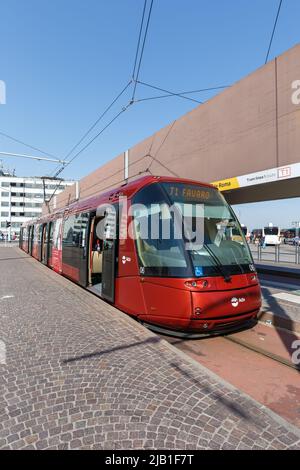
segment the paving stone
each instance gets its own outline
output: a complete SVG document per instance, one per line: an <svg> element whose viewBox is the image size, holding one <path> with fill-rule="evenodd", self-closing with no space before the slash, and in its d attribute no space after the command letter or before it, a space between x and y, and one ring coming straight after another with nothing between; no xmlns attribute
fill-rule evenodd
<svg viewBox="0 0 300 470"><path fill-rule="evenodd" d="M238 391L230 387L204 369L199 368L182 355L171 349L164 341L109 305L32 259L16 248L0 248L1 272L0 299L0 340L5 341L7 352L7 364L0 366L1 381L0 388L0 449L201 449L300 449L299 433Z"/></svg>

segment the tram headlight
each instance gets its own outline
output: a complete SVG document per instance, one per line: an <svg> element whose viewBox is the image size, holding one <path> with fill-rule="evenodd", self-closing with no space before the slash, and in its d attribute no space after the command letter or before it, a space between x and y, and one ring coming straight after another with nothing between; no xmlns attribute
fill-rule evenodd
<svg viewBox="0 0 300 470"><path fill-rule="evenodd" d="M196 281L186 281L185 284L187 287L196 287L198 286Z"/></svg>
<svg viewBox="0 0 300 470"><path fill-rule="evenodd" d="M202 309L200 307L196 307L194 312L195 312L196 315L198 315L202 313Z"/></svg>
<svg viewBox="0 0 300 470"><path fill-rule="evenodd" d="M207 288L209 285L208 281L205 278L204 280L192 281L186 281L185 284L187 287L192 288L190 287L197 288Z"/></svg>

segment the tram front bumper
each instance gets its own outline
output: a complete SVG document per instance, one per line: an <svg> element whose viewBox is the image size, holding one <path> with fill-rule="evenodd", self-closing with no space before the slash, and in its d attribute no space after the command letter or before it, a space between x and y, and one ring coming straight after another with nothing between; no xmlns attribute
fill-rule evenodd
<svg viewBox="0 0 300 470"><path fill-rule="evenodd" d="M188 329L195 330L203 330L224 329L241 324L257 317L261 307L261 293L259 285L256 285L242 289L237 289L225 291L200 293L192 292L192 317Z"/></svg>

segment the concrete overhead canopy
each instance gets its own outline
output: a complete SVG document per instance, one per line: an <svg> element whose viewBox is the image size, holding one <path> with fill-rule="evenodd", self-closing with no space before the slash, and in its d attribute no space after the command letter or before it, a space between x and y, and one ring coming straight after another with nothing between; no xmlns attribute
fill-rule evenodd
<svg viewBox="0 0 300 470"><path fill-rule="evenodd" d="M297 197L300 197L300 162L282 167L270 169L238 177L230 178L212 183L221 190L227 200L231 204L241 204L249 202L255 202Z"/></svg>

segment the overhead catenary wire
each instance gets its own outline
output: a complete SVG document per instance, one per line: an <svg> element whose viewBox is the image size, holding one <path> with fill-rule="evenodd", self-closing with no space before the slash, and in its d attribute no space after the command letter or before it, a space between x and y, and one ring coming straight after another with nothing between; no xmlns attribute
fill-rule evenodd
<svg viewBox="0 0 300 470"><path fill-rule="evenodd" d="M145 0L143 9L141 22L140 26L138 39L134 64L133 71L133 77L122 90L113 101L93 124L66 156L67 159L74 151L84 140L96 126L111 108L115 103L123 94L125 92L132 82L134 82L134 89L132 99L125 108L125 110L128 109L129 105L133 104L134 100L135 93L136 87L136 79L138 78L142 61L145 45L147 35L152 11L153 4L153 0L151 0L150 9L149 7L147 22L142 45L140 56L139 55L141 41L142 37L142 33L146 9L148 0ZM106 128L116 120L123 111L124 109L115 117L111 120L107 126L103 129L85 146L72 158L63 167L56 169L54 176L56 177L76 158L98 137L102 134ZM50 198L49 202L51 201L61 183L60 183L54 191ZM137 72L135 71L137 66Z"/></svg>
<svg viewBox="0 0 300 470"><path fill-rule="evenodd" d="M148 153L144 155L136 161L129 163L129 167L136 164L142 160L147 157L151 158L151 162L148 166L142 173L151 172L150 168L154 160L155 161L172 174L177 177L180 176L172 170L163 163L158 160L155 156L148 152ZM83 148L68 162L66 166L71 163L71 161L75 159L80 153L84 151L87 146L91 143L116 119L117 119L122 112L127 110L129 106L133 104L133 102L129 102L126 108L123 108L119 114L111 121ZM92 187L97 186L102 182L110 178L123 171L122 169L111 175L110 175L90 186L86 189L91 189ZM161 148L169 136L174 126L176 121L174 121L171 126L166 136L158 149L157 154L158 154ZM55 189L48 202L49 204L52 199L61 183L59 183ZM102 191L106 188L101 188ZM59 172L55 175L58 176ZM65 169L63 168L61 171ZM152 144L151 147L152 149ZM124 180L119 180L122 181Z"/></svg>
<svg viewBox="0 0 300 470"><path fill-rule="evenodd" d="M131 104L130 102L118 112L97 134L84 145L84 147L79 150L71 159L67 161L66 165L61 170L57 172L56 176L59 174L69 165L85 150L106 130L116 119L128 109Z"/></svg>
<svg viewBox="0 0 300 470"><path fill-rule="evenodd" d="M90 127L80 139L72 148L67 154L65 157L66 160L83 141L92 131L99 123L107 113L117 101L125 92L128 88L132 82L132 80L131 79L121 91L113 100L101 114L97 119ZM55 176L57 172L57 171L61 170L59 165L54 171Z"/></svg>
<svg viewBox="0 0 300 470"><path fill-rule="evenodd" d="M142 98L138 99L135 100L136 103L151 100L167 98L174 97L181 97L181 95L184 95L198 93L202 92L219 90L229 88L232 86L230 85L226 85L222 86L212 87L200 89L188 91L186 91L178 93L170 93L162 95L155 96Z"/></svg>
<svg viewBox="0 0 300 470"><path fill-rule="evenodd" d="M199 103L197 104L202 104L202 102L182 95L200 92L229 88L232 85L226 85L214 87L211 87L195 90L178 93L172 92L158 87L144 82L138 81L142 85L156 89L167 93L169 94L157 97L153 97L136 100L134 102L130 102L129 105L142 101L145 101L149 99L155 99L169 97L180 97ZM73 157L61 170L54 175L58 176L59 173L64 170L67 165L73 161ZM101 131L87 146L103 132ZM79 153L79 154L83 152L86 147L84 147ZM54 195L52 195L49 201L49 203ZM169 171L172 172L169 168L165 168ZM131 82L129 82L126 87L127 88ZM99 184L102 182L100 181L95 184ZM147 156L153 157L150 155L146 155L143 157ZM79 155L76 153L75 158ZM112 122L116 119L114 118ZM55 192L58 190L56 188ZM150 168L151 164L149 167ZM174 175L177 176L179 175Z"/></svg>
<svg viewBox="0 0 300 470"><path fill-rule="evenodd" d="M148 172L147 168L146 170L142 170L132 175L131 178L134 178ZM111 189L112 187L110 183L109 185L103 188L101 188L101 191L105 191L107 189ZM87 197L91 197L95 195L99 195L99 191L96 191L92 193ZM124 182L124 179L122 179L115 182L114 185L116 185L120 184ZM69 200L69 195L68 197L61 200L60 203ZM90 190L90 187L89 188Z"/></svg>
<svg viewBox="0 0 300 470"><path fill-rule="evenodd" d="M103 182L110 179L119 174L124 172L124 168L120 168L120 169L113 173L99 180L86 188L85 188L84 192L87 190L99 185ZM141 157L134 161L128 164L128 167L134 166L143 160L148 157L152 159L152 155L149 152ZM123 179L113 184L116 184L120 182L124 182L124 179ZM101 188L101 191L110 187L112 185L110 185L106 188ZM69 198L63 198L60 202L67 200ZM131 175L130 178L131 178L141 173L137 173L136 175ZM147 170L143 171L142 172L142 173L146 171ZM97 193L92 193L95 194Z"/></svg>
<svg viewBox="0 0 300 470"><path fill-rule="evenodd" d="M166 141L169 137L177 121L176 119L170 126L166 135L163 139L158 148L156 152L155 156L151 153L155 138L155 134L153 138L148 152L132 162L129 162L128 167L134 166L143 160L147 157L151 159L150 164L146 168L146 169L134 175L130 176L131 178L138 175L149 171L152 175L150 168L153 162L156 161L162 166L166 169L172 174L177 177L180 177L176 173L164 164L157 160L157 156L161 149L164 145ZM103 182L123 172L124 171L123 167L115 172L99 180L95 183L84 189L87 190L99 185ZM102 191L107 188L101 188L101 192ZM124 179L123 179L118 182L124 182ZM69 198L65 198L61 202L66 200ZM97 193L92 193L95 194Z"/></svg>
<svg viewBox="0 0 300 470"><path fill-rule="evenodd" d="M128 107L134 104L131 100L117 115L88 142L79 152L61 168L56 172L55 177L56 177L76 158L95 140L125 111L129 108ZM147 154L142 157L138 161L132 162L129 166L138 162L146 157L150 157L152 160L150 164L143 172L150 172L150 168L154 160L175 176L178 177L178 176L175 172L158 160L152 154ZM138 82L144 85L153 88L158 89L167 93L167 96L180 96L183 94L177 94L150 84L147 84L143 82ZM209 90L225 88L229 87L227 84L226 86L214 87L207 88L198 90L201 91L205 91ZM48 202L49 204L62 182L61 180L54 190ZM127 89L131 82L130 81L122 91L121 94ZM182 92L186 94L197 92L197 90L194 90L190 92ZM182 96L184 98L201 103L201 102ZM100 179L95 185L102 184ZM172 128L175 123L170 127Z"/></svg>
<svg viewBox="0 0 300 470"><path fill-rule="evenodd" d="M130 178L149 172L151 175L152 173L150 168L153 162L155 161L164 168L176 177L179 177L179 175L168 167L167 164L161 162L157 157L162 148L169 137L177 121L175 120L170 126L166 135L163 139L156 152L155 157L151 152L154 141L153 137L149 151L136 160L128 164L128 167L134 166L146 158L150 158L151 160L149 164L145 169L135 174L130 176ZM112 178L120 173L124 171L123 167L115 172L99 180L95 183L85 188L85 191L92 189L93 187L101 185L101 183ZM101 188L101 192L112 186L110 185L104 188ZM117 182L113 183L116 184L124 182L124 178ZM68 200L68 197L61 200L60 203ZM89 194L89 196L97 194L97 190L96 192Z"/></svg>
<svg viewBox="0 0 300 470"><path fill-rule="evenodd" d="M147 4L147 0L144 0L144 4L143 9L141 22L139 32L137 45L133 69L132 76L133 81L135 78L135 74L138 57L140 48L140 44L141 40L143 27L145 14Z"/></svg>
<svg viewBox="0 0 300 470"><path fill-rule="evenodd" d="M170 135L177 121L175 120L171 125L166 134L159 147L156 152L156 154L154 157L151 153L151 156L152 160L147 168L147 171L150 171L150 169L154 161L155 161L160 164L160 165L166 169L172 174L177 177L179 176L164 164L157 159L157 156L166 142Z"/></svg>
<svg viewBox="0 0 300 470"><path fill-rule="evenodd" d="M144 0L144 4L138 38L134 63L132 75L132 78L104 111L90 127L75 145L71 149L67 154L65 158L67 159L91 132L112 107L128 88L135 78L135 74L139 53L143 27L146 9L147 3L148 0ZM148 31L149 19L149 14L151 17L151 10L148 15L147 28ZM144 48L145 38L144 36L143 46ZM56 170L56 175L58 170ZM152 3L151 8L152 10ZM140 62L139 67L140 69Z"/></svg>
<svg viewBox="0 0 300 470"><path fill-rule="evenodd" d="M0 135L15 142L23 145L33 150L35 150L47 156L57 159L58 158L54 155L39 148L29 144L6 133L2 131L0 131Z"/></svg>
<svg viewBox="0 0 300 470"><path fill-rule="evenodd" d="M277 25L281 9L283 1L284 0L280 0L279 3L275 20L271 36L269 44L267 54L266 53L265 65L268 61L269 57L273 41Z"/></svg>
<svg viewBox="0 0 300 470"><path fill-rule="evenodd" d="M116 102L125 92L128 88L132 82L132 80L130 80L125 86L118 94L113 100L90 127L76 144L72 148L68 153L66 156L66 160L73 152L82 142L91 132L103 118Z"/></svg>
<svg viewBox="0 0 300 470"><path fill-rule="evenodd" d="M74 151L84 140L97 125L106 114L125 91L133 82L133 92L131 101L105 126L90 140L62 167L55 172L55 178L69 165L107 129L123 112L127 110L130 105L140 101L145 101L148 99L157 99L160 97L151 97L138 100L135 100L135 96L137 84L140 84L162 92L167 93L167 95L162 96L163 98L171 96L182 98L198 104L202 104L201 101L191 98L185 95L199 92L225 88L228 86L216 87L212 87L199 90L188 91L180 93L176 93L139 80L139 76L147 37L154 0L151 1L145 28L143 39L142 38L143 29L147 8L148 0L144 0L144 4L140 26L137 45L133 69L132 78L126 85L113 101L87 131L70 151L67 155L68 158ZM57 190L62 183L60 182L53 192L48 203L53 198ZM156 158L151 155L147 155L153 160L145 171L150 171L150 166ZM157 160L158 163L165 167L165 168L176 176L175 173L166 166ZM97 182L98 185L101 182Z"/></svg>
<svg viewBox="0 0 300 470"><path fill-rule="evenodd" d="M179 93L173 92L169 90L163 89L165 88L158 87L142 81L137 81L137 83L150 88L170 94L170 95L179 97L190 101L195 102L199 104L203 104L203 102L186 96Z"/></svg>
<svg viewBox="0 0 300 470"><path fill-rule="evenodd" d="M34 156L32 155L15 153L0 151L0 155L4 155L10 157L17 157L26 159L30 159L34 160L50 162L55 163L59 163L63 165L66 163L62 160L57 159L49 158L38 156Z"/></svg>
<svg viewBox="0 0 300 470"><path fill-rule="evenodd" d="M144 53L145 45L149 27L152 10L154 0L151 0L150 8L149 9L147 21L144 35L143 42L140 54L139 61L136 74L134 78L134 85L132 97L132 101L134 101L136 90L137 85L140 71L142 61Z"/></svg>
<svg viewBox="0 0 300 470"><path fill-rule="evenodd" d="M127 84L125 88L121 93L122 94L133 81L134 85L134 89L132 99L127 106L126 109L135 102L141 101L139 100L134 100L136 88L137 84L139 83L143 85L163 92L169 94L162 97L175 96L180 97L187 100L201 104L202 102L186 96L184 95L187 94L197 92L197 89L190 92L176 93L138 80L140 70L147 36L153 5L153 0L151 2L148 14L147 23L144 36L143 43L140 55L139 62L137 69L136 76L135 73L137 64L139 48L140 47L142 31L147 3L147 0L145 0L144 5L137 46L134 64L133 73L133 80ZM64 167L57 171L55 175L56 177L76 158L109 126L105 126L102 130L75 155ZM207 91L213 89L218 89L225 88L228 86L223 86L221 87L212 87L199 90L202 91ZM123 110L111 121L108 125L115 121L123 111ZM49 203L57 190L56 188L50 199ZM158 99L158 97L152 97L148 99ZM168 171L173 172L169 168L165 167ZM151 163L147 170L149 172ZM151 156L154 160L156 158ZM119 94L116 99L118 100ZM84 138L83 136L81 143ZM140 100L145 100L148 98ZM94 128L97 123L95 123Z"/></svg>
<svg viewBox="0 0 300 470"><path fill-rule="evenodd" d="M85 150L107 129L118 117L126 111L132 103L130 101L127 106L123 107L109 122L109 123L104 126L92 139L85 144L83 148L82 148L61 168L56 172L55 177L59 177L57 176L69 165ZM61 184L61 181L56 187L53 192L48 202L49 203L50 203L56 192Z"/></svg>

